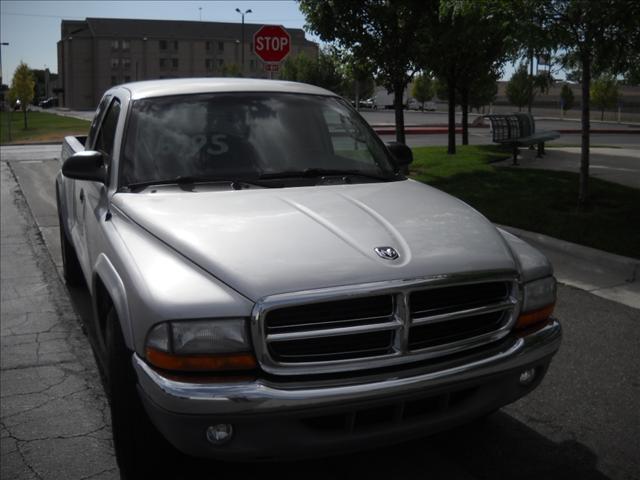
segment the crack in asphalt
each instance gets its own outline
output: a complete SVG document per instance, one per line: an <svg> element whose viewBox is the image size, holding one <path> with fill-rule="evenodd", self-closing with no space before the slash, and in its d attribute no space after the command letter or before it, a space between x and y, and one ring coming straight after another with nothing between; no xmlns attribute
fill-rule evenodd
<svg viewBox="0 0 640 480"><path fill-rule="evenodd" d="M2 162L3 205L8 196L15 211L8 211L15 223L9 235L2 234L3 245L16 245L8 249L13 254L1 256L13 268L9 273L3 267L1 299L3 310L0 332L2 343L2 411L0 415L3 451L16 456L13 470L2 470L12 478L27 476L41 480L63 478L74 480L97 478L111 472L118 476L111 436L110 417L94 361L80 325L81 321L75 312L38 228L10 164ZM98 471L88 472L80 456L66 452L57 442L84 438L91 439L92 448L98 448L99 463L91 464ZM44 457L28 447L45 441L52 458ZM62 461L70 468L60 472L57 466L61 459L57 453L60 448L64 455L70 455ZM66 433L56 432L56 423L50 423L49 418L63 426ZM5 385L11 385L15 392L6 394ZM70 474L73 468L83 470L81 474ZM28 293L23 295L20 289L22 285ZM4 191L7 182L13 184ZM21 271L28 275L15 274Z"/></svg>

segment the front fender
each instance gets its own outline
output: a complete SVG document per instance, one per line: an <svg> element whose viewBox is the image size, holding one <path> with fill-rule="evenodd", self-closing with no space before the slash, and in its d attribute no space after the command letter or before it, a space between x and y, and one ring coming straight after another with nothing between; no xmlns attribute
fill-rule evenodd
<svg viewBox="0 0 640 480"><path fill-rule="evenodd" d="M92 295L94 302L96 297L95 293L98 279L102 282L112 301L121 325L121 329L124 337L125 343L130 350L134 350L133 330L131 323L126 291L124 283L113 265L103 252L97 258L93 268Z"/></svg>

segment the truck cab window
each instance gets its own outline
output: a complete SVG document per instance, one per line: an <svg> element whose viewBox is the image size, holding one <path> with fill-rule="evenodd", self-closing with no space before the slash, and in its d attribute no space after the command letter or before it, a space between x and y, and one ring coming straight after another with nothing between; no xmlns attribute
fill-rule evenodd
<svg viewBox="0 0 640 480"><path fill-rule="evenodd" d="M114 141L116 129L121 107L120 103L118 99L114 99L105 115L103 122L98 132L94 149L103 153L105 164L109 169L114 147Z"/></svg>

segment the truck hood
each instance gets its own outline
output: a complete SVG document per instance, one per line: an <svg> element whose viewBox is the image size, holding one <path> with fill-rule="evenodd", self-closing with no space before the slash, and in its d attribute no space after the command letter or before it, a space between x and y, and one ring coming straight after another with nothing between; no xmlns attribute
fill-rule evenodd
<svg viewBox="0 0 640 480"><path fill-rule="evenodd" d="M353 284L502 269L516 271L517 266L503 238L494 226L474 209L451 196L415 181L407 180L395 182L305 187L214 191L183 191L178 188L160 188L155 191L115 194L111 203L137 224L225 283L253 300L273 294ZM394 260L382 258L373 250L377 247L393 247L400 256Z"/></svg>

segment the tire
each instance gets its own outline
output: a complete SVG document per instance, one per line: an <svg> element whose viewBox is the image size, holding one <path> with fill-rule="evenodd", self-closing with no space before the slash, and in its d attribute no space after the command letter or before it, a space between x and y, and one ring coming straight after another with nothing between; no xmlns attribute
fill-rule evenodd
<svg viewBox="0 0 640 480"><path fill-rule="evenodd" d="M119 467L122 479L174 479L171 466L176 463L172 461L176 454L173 449L152 424L145 411L136 388L137 380L131 361L132 353L126 346L115 310L111 308L106 320L105 342L107 347L107 384L110 403L113 437L117 463Z"/></svg>
<svg viewBox="0 0 640 480"><path fill-rule="evenodd" d="M63 264L63 276L67 285L74 287L80 286L84 284L84 278L75 249L69 240L64 227L61 215L58 213L61 251ZM60 208L58 199L58 211L59 212Z"/></svg>

